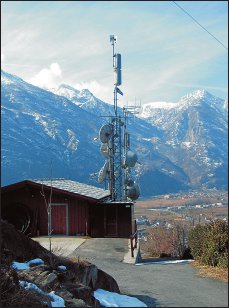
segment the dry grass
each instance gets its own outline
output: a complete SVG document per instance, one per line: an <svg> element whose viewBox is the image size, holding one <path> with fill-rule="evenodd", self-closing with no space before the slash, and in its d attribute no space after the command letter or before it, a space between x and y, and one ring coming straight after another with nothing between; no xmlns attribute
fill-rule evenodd
<svg viewBox="0 0 229 308"><path fill-rule="evenodd" d="M46 295L39 294L34 291L17 288L18 289L12 291L11 289L1 291L1 306L4 307L23 307L21 308L28 307L46 307L50 306L51 299L50 296Z"/></svg>
<svg viewBox="0 0 229 308"><path fill-rule="evenodd" d="M226 282L228 282L228 269L226 268L222 268L209 266L200 264L198 261L195 261L191 263L192 265L193 266L198 269L198 271L197 275L203 277L212 278L220 280Z"/></svg>

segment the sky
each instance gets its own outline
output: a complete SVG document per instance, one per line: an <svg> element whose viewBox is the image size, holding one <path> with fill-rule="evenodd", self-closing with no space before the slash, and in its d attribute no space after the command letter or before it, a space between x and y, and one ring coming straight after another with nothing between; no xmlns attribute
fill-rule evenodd
<svg viewBox="0 0 229 308"><path fill-rule="evenodd" d="M109 38L111 34L118 36L114 51L122 54L122 84L120 88L124 94L118 102L123 105L135 102L143 104L156 101L177 102L182 96L199 89L204 89L220 98L228 99L228 1L182 1L176 2L223 44L226 48L222 45L175 5L174 1L1 1L1 68L7 72L18 76L30 83L48 89L55 88L62 83L72 86L80 90L84 88L88 89L97 97L109 103L113 103L113 95L114 83L112 61L112 48Z"/></svg>

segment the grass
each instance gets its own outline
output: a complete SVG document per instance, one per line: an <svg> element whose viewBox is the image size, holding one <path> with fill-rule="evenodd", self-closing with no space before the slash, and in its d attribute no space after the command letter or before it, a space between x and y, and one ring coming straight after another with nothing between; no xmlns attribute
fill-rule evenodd
<svg viewBox="0 0 229 308"><path fill-rule="evenodd" d="M192 265L193 266L198 269L198 271L197 275L203 277L211 278L220 280L221 281L228 282L228 268L223 268L215 267L204 265L197 261L195 261L191 263Z"/></svg>

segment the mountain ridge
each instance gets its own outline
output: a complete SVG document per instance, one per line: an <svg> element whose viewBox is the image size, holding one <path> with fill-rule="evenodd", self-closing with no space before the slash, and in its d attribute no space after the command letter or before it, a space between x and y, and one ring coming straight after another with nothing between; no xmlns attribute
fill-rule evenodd
<svg viewBox="0 0 229 308"><path fill-rule="evenodd" d="M98 172L104 162L99 150L100 144L96 141L100 127L108 121L105 115L113 114L113 106L98 99L89 90L85 89L80 91L68 85L62 85L53 93L32 85L18 77L2 71L2 177L3 185L27 178L50 177L50 161L53 160L54 177L64 177L101 187L90 175ZM212 95L208 91L200 90L199 95L189 94L181 98L183 108L153 109L153 113L141 118L141 113L137 116L131 116L128 121L128 129L131 134L131 142L132 148L138 154L140 162L133 171L134 176L141 186L142 196L150 196L195 188L212 187L223 188L227 187L227 109L220 105L225 105L225 101ZM215 107L209 107L212 103Z"/></svg>

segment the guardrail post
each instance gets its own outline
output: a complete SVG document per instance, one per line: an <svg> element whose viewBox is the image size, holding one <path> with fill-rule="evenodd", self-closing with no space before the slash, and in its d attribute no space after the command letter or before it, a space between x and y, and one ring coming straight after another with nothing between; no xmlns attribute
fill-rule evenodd
<svg viewBox="0 0 229 308"><path fill-rule="evenodd" d="M131 257L134 257L134 253L133 250L134 252L133 242L133 238L131 235L130 239L131 249Z"/></svg>
<svg viewBox="0 0 229 308"><path fill-rule="evenodd" d="M135 227L134 234L130 236L131 253L131 256L134 257L134 249L137 248L138 235L137 230L137 224L135 219ZM133 242L133 241L135 241L134 245Z"/></svg>

